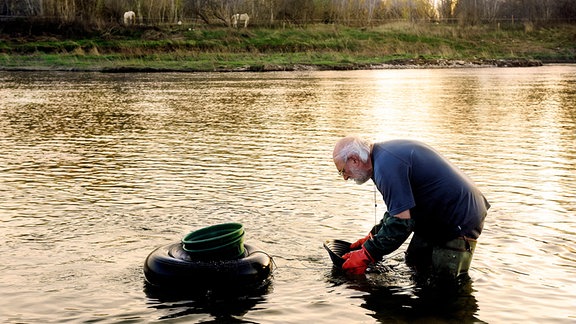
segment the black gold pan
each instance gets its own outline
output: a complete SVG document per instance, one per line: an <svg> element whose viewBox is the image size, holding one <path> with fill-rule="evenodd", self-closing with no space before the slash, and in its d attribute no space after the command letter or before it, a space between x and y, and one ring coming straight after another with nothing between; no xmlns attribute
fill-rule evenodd
<svg viewBox="0 0 576 324"><path fill-rule="evenodd" d="M323 244L324 248L328 251L330 257L335 267L341 268L345 260L341 257L346 253L350 252L350 247L351 243L341 240L326 240Z"/></svg>

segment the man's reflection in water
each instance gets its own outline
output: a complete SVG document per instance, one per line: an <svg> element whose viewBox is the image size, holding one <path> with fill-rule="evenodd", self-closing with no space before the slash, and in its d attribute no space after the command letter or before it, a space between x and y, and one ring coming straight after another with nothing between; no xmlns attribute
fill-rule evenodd
<svg viewBox="0 0 576 324"><path fill-rule="evenodd" d="M483 321L477 318L478 304L474 295L473 282L469 275L462 276L457 279L451 279L432 277L427 274L416 274L403 264L391 262L390 264L379 264L378 269L373 269L366 276L350 277L345 275L342 271L335 268L332 271L329 281L337 285L345 284L349 288L365 292L363 296L353 298L363 298L362 307L371 311L370 315L380 322L390 323L388 322L459 323L483 323Z"/></svg>
<svg viewBox="0 0 576 324"><path fill-rule="evenodd" d="M473 294L472 280L468 277L461 279L456 282L439 281L431 282L417 282L412 288L412 294L408 294L405 288L397 287L382 287L374 288L364 296L365 302L361 306L374 312L372 316L382 322L398 321L419 322L437 322L478 323L482 321L475 317L478 310L477 300Z"/></svg>

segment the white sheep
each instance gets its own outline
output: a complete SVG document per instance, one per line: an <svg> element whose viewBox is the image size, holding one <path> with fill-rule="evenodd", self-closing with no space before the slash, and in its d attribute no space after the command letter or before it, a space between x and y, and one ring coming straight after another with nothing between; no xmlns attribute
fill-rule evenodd
<svg viewBox="0 0 576 324"><path fill-rule="evenodd" d="M248 14L244 13L242 14L234 14L231 18L232 24L234 28L237 28L238 26L238 21L243 21L244 23L244 27L245 29L248 25L249 18Z"/></svg>
<svg viewBox="0 0 576 324"><path fill-rule="evenodd" d="M125 25L133 25L135 22L135 18L136 16L134 11L128 11L124 13L123 20Z"/></svg>

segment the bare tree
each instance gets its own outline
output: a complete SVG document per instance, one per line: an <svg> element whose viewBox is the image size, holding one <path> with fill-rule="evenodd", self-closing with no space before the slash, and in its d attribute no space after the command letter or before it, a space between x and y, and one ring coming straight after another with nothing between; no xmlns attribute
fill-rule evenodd
<svg viewBox="0 0 576 324"><path fill-rule="evenodd" d="M457 19L461 24L476 24L506 19L527 21L535 23L555 22L560 19L572 23L576 18L576 0L570 0L0 0L0 15L16 17L34 17L47 18L56 22L91 24L102 26L111 23L120 23L123 12L131 10L136 12L136 18L140 24L174 23L180 20L191 19L201 20L206 24L229 25L231 15L235 13L248 13L254 23L273 25L280 22L298 25L303 25L319 21L349 25L366 26L372 25L376 19L400 19L419 21L439 18L445 20Z"/></svg>
<svg viewBox="0 0 576 324"><path fill-rule="evenodd" d="M501 0L484 0L484 18L488 21L493 22L497 17L500 7L500 6L503 1Z"/></svg>

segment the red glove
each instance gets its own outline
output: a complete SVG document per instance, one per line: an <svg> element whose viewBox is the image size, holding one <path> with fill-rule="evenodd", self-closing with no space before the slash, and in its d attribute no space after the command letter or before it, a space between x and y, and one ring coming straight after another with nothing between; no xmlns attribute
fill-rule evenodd
<svg viewBox="0 0 576 324"><path fill-rule="evenodd" d="M364 274L369 264L374 263L374 260L366 249L363 245L362 248L345 254L341 257L346 260L342 266L342 269L349 274L355 274L357 275Z"/></svg>
<svg viewBox="0 0 576 324"><path fill-rule="evenodd" d="M350 249L353 250L357 250L361 248L365 242L373 237L372 233L370 232L367 236L358 240L350 245Z"/></svg>

